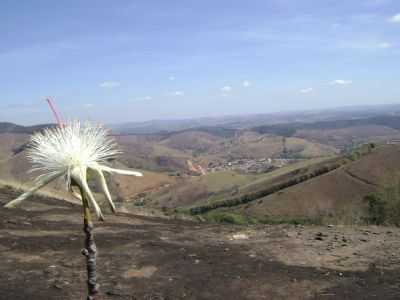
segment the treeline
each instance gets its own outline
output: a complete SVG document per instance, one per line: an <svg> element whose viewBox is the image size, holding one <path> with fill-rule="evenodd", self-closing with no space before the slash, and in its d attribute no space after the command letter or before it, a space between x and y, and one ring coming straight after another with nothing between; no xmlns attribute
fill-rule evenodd
<svg viewBox="0 0 400 300"><path fill-rule="evenodd" d="M342 166L349 161L345 159L340 159L335 162L318 168L312 171L307 171L307 168L299 169L298 173L302 173L306 172L308 173L300 175L279 183L257 190L257 191L215 202L196 207L190 209L190 213L194 215L206 213L212 210L225 207L231 207L241 205L267 196L277 192L281 190L298 184L329 172L338 168Z"/></svg>

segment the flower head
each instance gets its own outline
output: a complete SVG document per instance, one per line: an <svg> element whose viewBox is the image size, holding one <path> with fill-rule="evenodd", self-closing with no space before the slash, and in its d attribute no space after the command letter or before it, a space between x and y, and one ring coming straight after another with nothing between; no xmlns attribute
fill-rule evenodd
<svg viewBox="0 0 400 300"><path fill-rule="evenodd" d="M72 186L77 184L81 191L86 195L96 212L99 219L103 219L102 213L100 208L95 200L87 182L87 174L89 170L94 174L104 193L112 210L116 210L110 195L103 172L115 173L125 175L142 176L141 172L115 169L104 165L107 159L112 158L121 153L113 139L108 136L108 132L101 125L93 125L89 122L82 124L78 121L73 121L62 126L48 129L46 129L42 132L36 133L31 137L30 145L27 156L33 166L32 171L40 171L44 173L37 178L35 187L20 196L16 199L8 203L5 207L13 207L20 202L24 200L36 191L54 180L63 176L66 182L67 189L72 192L74 196L80 198L79 194L73 191Z"/></svg>

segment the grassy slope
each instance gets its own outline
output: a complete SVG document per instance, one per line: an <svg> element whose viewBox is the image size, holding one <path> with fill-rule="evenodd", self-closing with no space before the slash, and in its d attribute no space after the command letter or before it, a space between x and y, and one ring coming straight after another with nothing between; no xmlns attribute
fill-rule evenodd
<svg viewBox="0 0 400 300"><path fill-rule="evenodd" d="M150 195L148 201L155 206L173 208L187 208L204 204L211 203L222 200L235 194L247 193L258 189L277 180L277 178L291 178L294 171L305 168L334 159L334 155L330 157L318 158L307 160L292 164L268 173L260 174L245 174L232 171L224 171L212 173L199 177L190 177L183 179L177 181L175 185L166 189Z"/></svg>
<svg viewBox="0 0 400 300"><path fill-rule="evenodd" d="M218 211L235 213L254 217L261 220L271 220L305 218L324 220L328 222L349 223L360 222L366 211L366 204L363 200L364 196L372 192L380 191L384 187L398 184L400 176L400 146L384 146L359 160L326 174L320 176L249 203L231 208L222 208Z"/></svg>

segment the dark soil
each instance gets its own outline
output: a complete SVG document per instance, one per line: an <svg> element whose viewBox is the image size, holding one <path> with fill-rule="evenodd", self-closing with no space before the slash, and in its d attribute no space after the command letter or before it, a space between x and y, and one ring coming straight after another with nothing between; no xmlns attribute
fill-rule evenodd
<svg viewBox="0 0 400 300"><path fill-rule="evenodd" d="M255 227L212 225L137 216L126 214L109 215L104 223L96 222L95 227L96 240L99 252L98 268L101 293L97 300L148 299L302 299L400 299L399 230L395 228L374 228L372 232L364 228L302 227L288 226L259 226ZM0 300L85 299L85 259L80 253L83 243L81 207L57 200L34 197L16 209L0 208ZM4 204L15 196L15 192L7 188L0 188L0 202ZM340 245L334 242L340 234Z"/></svg>

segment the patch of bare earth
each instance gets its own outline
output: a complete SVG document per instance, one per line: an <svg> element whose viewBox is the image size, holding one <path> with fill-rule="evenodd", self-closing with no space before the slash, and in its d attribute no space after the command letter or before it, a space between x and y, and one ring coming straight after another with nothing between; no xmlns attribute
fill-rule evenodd
<svg viewBox="0 0 400 300"><path fill-rule="evenodd" d="M400 260L399 245L400 230L396 228L360 227L327 227L263 226L250 227L210 225L121 214L117 216L108 215L105 223L96 223L96 239L99 251L98 268L101 293L98 300L141 299L346 299L400 299L399 264ZM86 278L84 257L79 253L83 243L80 207L54 200L34 198L28 204L39 203L48 208L44 211L0 208L0 299L27 300L58 299L84 299ZM0 192L0 202L4 203L15 195L13 191L2 188Z"/></svg>

